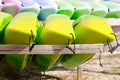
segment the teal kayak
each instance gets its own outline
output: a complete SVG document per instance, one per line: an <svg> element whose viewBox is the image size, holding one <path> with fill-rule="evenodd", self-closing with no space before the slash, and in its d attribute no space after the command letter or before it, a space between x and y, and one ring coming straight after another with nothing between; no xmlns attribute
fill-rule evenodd
<svg viewBox="0 0 120 80"><path fill-rule="evenodd" d="M88 2L88 3L92 8L92 10L90 14L93 15L97 16L104 17L106 16L108 12L108 8L104 5L97 2Z"/></svg>
<svg viewBox="0 0 120 80"><path fill-rule="evenodd" d="M38 17L39 20L45 20L48 16L52 14L56 14L58 9L58 6L54 1L50 0L33 0L35 1L40 5L40 9L41 9L39 14Z"/></svg>
<svg viewBox="0 0 120 80"><path fill-rule="evenodd" d="M33 0L21 0L23 8L22 6L22 8L21 12L33 12L37 14L38 15L40 11L40 5L36 2Z"/></svg>
<svg viewBox="0 0 120 80"><path fill-rule="evenodd" d="M120 4L112 2L107 1L105 2L101 2L101 4L106 5L104 6L108 7L108 12L106 16L104 17L109 18L120 18L120 7L119 9L120 5Z"/></svg>

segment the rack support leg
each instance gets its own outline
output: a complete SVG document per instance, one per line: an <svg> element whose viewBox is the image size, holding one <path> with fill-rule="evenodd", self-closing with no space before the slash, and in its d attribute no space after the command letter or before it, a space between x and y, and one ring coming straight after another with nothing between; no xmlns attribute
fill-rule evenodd
<svg viewBox="0 0 120 80"><path fill-rule="evenodd" d="M82 66L81 65L77 67L77 80L82 80L83 74Z"/></svg>

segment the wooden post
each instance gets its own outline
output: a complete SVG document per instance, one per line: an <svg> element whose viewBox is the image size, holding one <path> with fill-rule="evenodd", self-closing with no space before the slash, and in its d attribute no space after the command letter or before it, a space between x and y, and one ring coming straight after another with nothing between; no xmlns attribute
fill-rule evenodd
<svg viewBox="0 0 120 80"><path fill-rule="evenodd" d="M77 67L77 80L82 80L83 74L82 66L81 65Z"/></svg>

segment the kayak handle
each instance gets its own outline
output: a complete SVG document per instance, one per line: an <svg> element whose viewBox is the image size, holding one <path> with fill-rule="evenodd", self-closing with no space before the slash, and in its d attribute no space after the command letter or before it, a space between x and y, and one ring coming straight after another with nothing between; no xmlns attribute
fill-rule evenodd
<svg viewBox="0 0 120 80"><path fill-rule="evenodd" d="M74 48L73 50L70 46L69 48L70 43L70 39L68 39L68 43L66 47L67 48L74 53L72 54L75 54L75 39L73 33L69 33L71 34L73 39Z"/></svg>
<svg viewBox="0 0 120 80"><path fill-rule="evenodd" d="M32 29L31 31L31 36L29 36L29 51L31 52L35 45L33 33Z"/></svg>

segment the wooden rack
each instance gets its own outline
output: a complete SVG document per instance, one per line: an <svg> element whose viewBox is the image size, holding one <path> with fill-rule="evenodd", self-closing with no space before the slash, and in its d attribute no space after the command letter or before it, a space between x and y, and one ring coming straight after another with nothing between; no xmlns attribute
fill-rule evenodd
<svg viewBox="0 0 120 80"><path fill-rule="evenodd" d="M29 51L29 45L14 45L10 44L12 45L0 45L0 54L67 54L71 53L72 55L72 52L67 48L65 47L68 45L35 45L31 51ZM86 53L84 54L88 53L86 54L91 53L99 53L100 51L105 52L109 52L108 48L105 48L105 50L102 49L105 47L104 44L76 44L75 46L75 50L76 54L80 54L83 53L81 54ZM120 27L120 19L108 19L108 21L112 27L112 28L116 35L119 41ZM75 45L69 45L73 50L74 46ZM118 53L120 49L116 49L118 50L115 50L115 52L117 51ZM114 42L111 42L115 44L115 40Z"/></svg>
<svg viewBox="0 0 120 80"><path fill-rule="evenodd" d="M66 45L35 45L31 51L29 51L29 45L0 45L0 54L73 54L67 47L66 49ZM85 53L84 54L99 53L110 53L109 50L109 48L103 44L76 44L75 46L75 50L76 54L80 54L83 53L81 54ZM118 39L119 42L120 40L120 19L108 19L108 21L112 27L112 28L116 35ZM80 75L81 73L81 76L78 76L78 80L79 80L83 79L81 78L82 76L82 71L81 67L78 67L78 75ZM120 52L120 49L119 44L114 51L113 53L117 53ZM114 45L113 47L117 46L116 45L116 41L112 42L112 45ZM69 48L70 46L73 50L74 46L75 45L69 45Z"/></svg>

